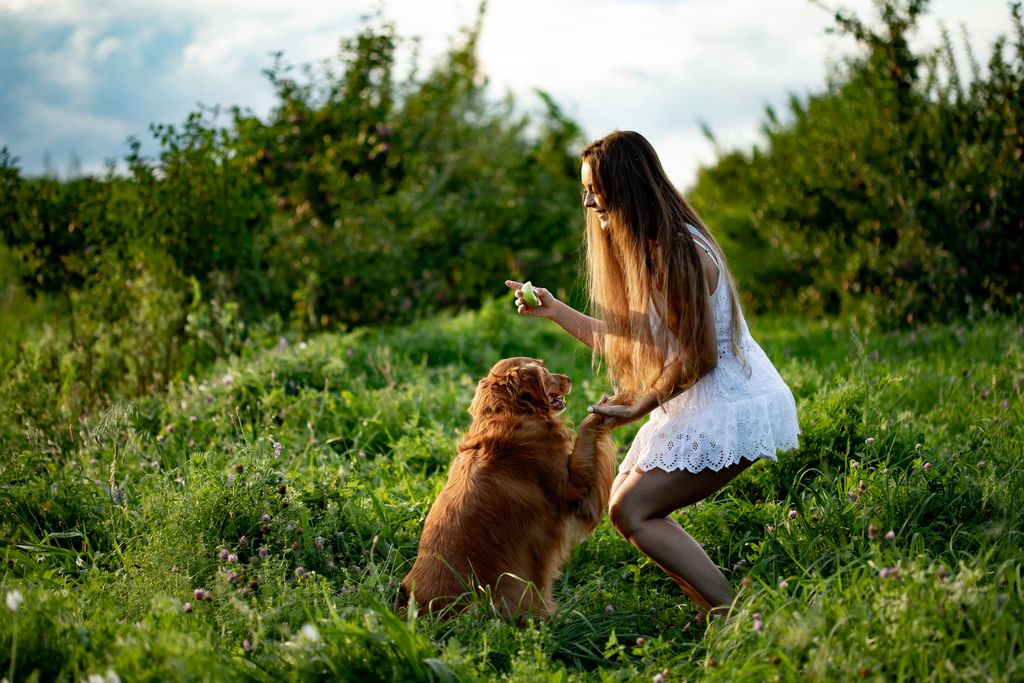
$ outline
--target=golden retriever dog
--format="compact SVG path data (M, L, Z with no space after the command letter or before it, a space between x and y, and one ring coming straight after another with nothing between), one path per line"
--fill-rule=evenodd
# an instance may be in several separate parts
M597 525L607 507L615 466L614 444L601 416L591 414L581 424L575 439L559 417L572 384L567 376L551 373L541 360L523 357L500 360L479 383L470 407L471 425L459 442L446 484L427 515L415 563L401 583L400 606L411 597L428 612L439 612L477 591L486 591L494 607L510 618L549 615L553 610L552 586L573 546L583 540Z

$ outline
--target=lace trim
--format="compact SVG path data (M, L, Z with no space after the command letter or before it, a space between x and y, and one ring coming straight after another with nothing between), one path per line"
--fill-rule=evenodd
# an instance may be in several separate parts
M658 468L668 471L682 470L697 472L708 468L718 471L743 459L755 460L761 458L777 459L776 453L798 447L798 429L795 403L787 386L779 390L730 404L705 408L697 411L684 410L678 413L654 414L638 433L619 471L626 472L636 469L647 471Z

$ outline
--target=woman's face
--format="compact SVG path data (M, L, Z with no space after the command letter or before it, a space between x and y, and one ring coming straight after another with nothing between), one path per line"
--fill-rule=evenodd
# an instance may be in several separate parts
M588 162L583 162L581 170L581 182L583 186L584 199L583 204L587 209L596 213L602 230L607 230L609 221L608 213L602 204L594 189L592 171Z

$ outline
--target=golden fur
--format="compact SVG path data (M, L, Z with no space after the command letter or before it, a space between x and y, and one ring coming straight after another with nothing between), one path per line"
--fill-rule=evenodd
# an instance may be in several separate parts
M549 372L540 360L525 358L500 360L479 383L469 410L473 422L460 440L446 484L427 515L415 564L402 582L401 604L411 597L425 610L436 612L481 589L489 591L492 604L508 617L546 616L553 610L552 585L572 548L594 529L606 509L616 463L613 442L599 415L590 415L581 423L575 440L558 416L571 385L568 377Z

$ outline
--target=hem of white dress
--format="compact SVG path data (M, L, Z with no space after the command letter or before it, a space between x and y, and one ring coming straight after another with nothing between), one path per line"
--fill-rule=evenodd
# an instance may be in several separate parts
M656 469L668 472L684 471L695 474L709 469L716 472L736 464L745 459L754 462L761 459L767 459L777 463L778 458L777 453L784 452L798 448L798 443L792 446L781 448L777 452L754 454L741 454L733 458L731 462L724 462L717 468L710 464L697 468L688 467L684 461L679 467L667 468L656 462L645 468L641 463L636 463L628 470L622 470L621 464L618 473L622 474L635 471L647 472Z

